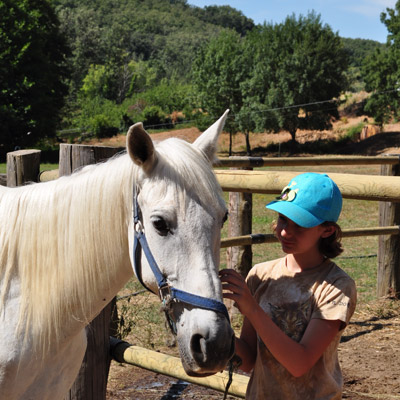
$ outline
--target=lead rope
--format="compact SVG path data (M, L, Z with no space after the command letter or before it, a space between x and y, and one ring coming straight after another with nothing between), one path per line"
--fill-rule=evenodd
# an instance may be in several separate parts
M242 362L241 358L237 355L235 354L231 359L229 362L229 368L228 373L229 371L229 376L227 384L225 390L223 400L227 399L228 392L233 380L233 375L234 371L238 369L240 366Z

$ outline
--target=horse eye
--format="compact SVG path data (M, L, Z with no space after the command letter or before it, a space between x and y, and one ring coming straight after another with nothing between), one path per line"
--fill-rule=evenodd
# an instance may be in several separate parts
M162 218L157 218L152 221L152 223L157 232L162 236L166 236L170 231L170 230L166 221Z

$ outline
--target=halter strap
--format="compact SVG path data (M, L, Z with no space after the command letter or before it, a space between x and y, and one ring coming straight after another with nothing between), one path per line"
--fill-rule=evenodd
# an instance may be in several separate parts
M171 321L172 317L171 302L180 302L191 305L196 307L213 311L223 314L230 323L229 315L225 305L220 301L196 295L170 286L167 280L167 277L163 275L156 262L152 254L147 241L142 223L140 220L140 208L138 204L136 189L134 191L133 209L134 231L134 244L133 248L134 260L134 266L135 274L140 282L147 290L151 291L144 283L141 274L141 250L143 250L152 271L156 279L160 297L163 303L167 316L168 321L174 333L176 334L176 328L173 320Z

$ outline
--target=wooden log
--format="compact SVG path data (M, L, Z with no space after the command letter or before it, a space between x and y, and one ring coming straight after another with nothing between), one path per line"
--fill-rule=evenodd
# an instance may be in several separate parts
M231 237L225 238L221 240L221 248L224 248L232 246L240 246L260 244L267 243L274 243L278 241L274 234L270 233L271 234L254 234L246 235L235 237ZM386 235L397 235L396 240L399 240L400 230L400 226L396 225L397 226L392 226L372 227L368 228L346 229L342 229L343 237L358 237L363 236Z
M379 237L378 256L377 289L377 297L388 297L400 298L400 237L386 235ZM400 202L379 202L379 222L381 226L389 225L400 224ZM382 165L381 170L381 175L389 176L393 179L400 180L400 166L398 165Z
M7 153L7 187L14 187L23 185L29 182L38 182L39 177L40 165L40 158L41 150L20 150L16 151Z
M41 182L45 182L57 179L59 176L59 169L56 169L52 170L46 170L41 172L39 176L39 181Z
M348 174L332 173L327 173L337 184L341 191L344 198L367 200L378 200L385 201L400 202L400 178L392 176L380 176ZM224 191L250 192L256 193L275 194L279 193L298 172L282 171L268 171L216 170L215 173L221 186Z
M88 345L80 371L72 387L65 400L106 400L106 388L109 369L111 360L109 352L110 321L114 299L109 305L105 307L99 315L90 323L86 329ZM60 149L59 172L59 176L69 175L76 170L86 165L102 162L118 153L120 149L117 148L81 145L61 144Z
M271 157L267 158L259 157L252 157L234 156L227 158L220 158L215 165L216 168L221 167L234 167L239 168L260 167L283 166L305 166L328 165L394 165L399 164L400 160L399 156L393 155L395 156L334 156L312 157Z
M125 342L116 340L115 338L111 338L111 349L114 359L119 362L123 362L153 371L158 373L176 378L188 382L208 387L224 393L229 377L228 371L223 371L211 376L199 378L190 376L185 373L179 358L146 349L136 346L132 346ZM249 377L240 374L234 373L232 383L228 392L231 395L241 398L245 398L245 394L249 379Z

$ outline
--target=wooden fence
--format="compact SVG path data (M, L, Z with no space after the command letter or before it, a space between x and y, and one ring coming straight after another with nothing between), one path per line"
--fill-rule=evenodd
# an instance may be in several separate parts
M340 157L280 158L234 157L221 160L217 167L242 168L233 170L216 169L215 172L223 190L231 193L234 200L229 202L231 231L242 233L222 240L221 247L244 249L244 253L230 253L234 267L244 273L251 267L251 257L246 256L246 250L255 244L271 242L277 240L271 235L252 234L251 229L251 193L277 193L299 172L281 171L242 170L256 167L275 166L356 165L381 165L381 176L328 173L338 185L344 198L380 201L380 226L369 228L360 227L343 231L345 237L379 235L378 275L377 296L393 295L397 297L400 292L400 248L399 244L400 220L400 160L398 156L385 156L383 157ZM103 147L99 150L93 146L73 145L61 145L60 156L60 171L64 174L68 174L78 167L103 160L116 153L117 149ZM15 152L7 154L7 182L9 186L18 186L28 181L39 181L38 151ZM90 376L99 372L103 380L108 370L109 361L106 354L104 358L105 368L87 355L78 379L74 386L76 391L70 394L66 399L105 399L105 389L103 384L102 392L90 393L83 388L92 387L96 379ZM55 179L59 176L59 171L41 173L41 180ZM108 332L95 333L93 329L89 329L92 335L108 336ZM100 318L110 319L110 308ZM88 351L98 353L93 345ZM97 339L91 341L96 344ZM79 393L84 393L83 398Z

